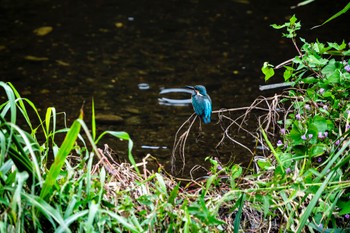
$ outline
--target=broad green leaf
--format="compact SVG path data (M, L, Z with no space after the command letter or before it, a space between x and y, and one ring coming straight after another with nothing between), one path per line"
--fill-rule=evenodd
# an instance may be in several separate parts
M312 125L316 128L318 132L325 132L328 128L327 120L323 117L319 115L318 115L314 117L312 121Z
M261 169L266 170L272 169L273 167L270 161L265 159L263 160L264 159L259 159L257 162L258 165Z
M303 139L300 137L303 135L293 123L292 130L290 132L289 137L291 141L291 144L294 146L299 145L303 145L305 143Z
M350 214L350 201L338 201L337 206L342 209L340 211L339 214L339 215Z
M336 61L335 59L331 59L331 61L330 59L325 67L323 67L321 71L324 76L328 76L331 75L337 70L341 68L342 68L342 67L341 63Z
M294 70L293 67L285 66L285 70L283 75L284 79L284 81L288 81L292 75Z
M303 81L303 82L307 84L313 84L318 82L320 80L314 77L310 76L301 80ZM308 89L307 91L309 91Z
M321 67L327 64L328 63L328 59L325 59L321 57L313 55L309 55L307 58L309 63L311 63L313 65Z
M344 50L346 48L346 44L344 40L343 40L341 44L339 45L338 43L332 42L328 42L329 47L333 48L337 50Z
M326 80L327 80L329 84L339 84L340 82L340 72L339 70L335 70L333 74L329 76L328 76Z
M317 52L318 54L322 54L326 52L329 48L326 48L324 44L317 41L317 42L312 44L312 46L313 50Z
M274 74L274 69L271 67L274 67L267 62L264 62L263 67L262 66L261 70L265 76L265 81L269 80Z
M240 177L243 171L242 167L237 164L236 164L232 166L231 171L231 177L232 179L236 179L236 178Z
M309 152L309 156L311 157L315 157L319 156L323 154L327 151L327 146L324 144L319 143L314 145L310 148Z

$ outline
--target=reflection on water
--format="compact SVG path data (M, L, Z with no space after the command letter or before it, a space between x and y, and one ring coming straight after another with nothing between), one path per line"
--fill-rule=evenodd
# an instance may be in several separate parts
M165 149L169 149L165 146L156 146L142 145L141 148L144 149L150 149L154 150Z
M264 61L276 64L295 56L295 52L289 41L280 38L281 32L273 30L269 25L273 23L283 23L289 16L296 14L304 24L306 29L321 22L345 5L341 2L320 0L307 6L291 10L289 1L244 1L219 1L204 0L174 1L147 0L129 1L57 1L37 1L30 2L5 3L0 6L1 37L0 42L0 57L1 76L4 81L11 81L24 97L28 97L44 112L47 107L55 106L58 112L67 112L70 121L77 117L82 101L86 102L85 117L89 121L89 103L93 96L95 103L96 113L100 114L99 130L121 130L129 132L135 144L134 155L140 161L148 152L160 159L162 164L168 165L175 134L180 125L194 112L188 101L190 97L188 93L164 93L167 87L181 87L200 84L206 86L211 95L214 110L249 105L259 94L269 95L275 92L259 92L259 85L265 84L260 69ZM201 127L196 123L191 132L186 153L190 157L187 161L189 170L195 164L206 164L203 159L207 156L213 156L224 162L232 161L245 164L249 162L251 156L241 147L228 143L216 149L223 133L223 127L219 120L218 115L213 114L213 123ZM347 27L338 23L312 31L304 30L301 35L307 40L313 40L316 36L321 40L348 34L344 33ZM105 142L119 154L125 154L126 148L114 139L106 139ZM53 30L45 36L39 37L32 31L42 26L50 26ZM252 139L238 132L234 137L245 145L254 146ZM256 119L252 116L247 125L252 131L255 127ZM28 56L46 59L25 60ZM333 40L347 39L342 37Z
M139 89L142 90L148 90L150 87L150 85L146 83L139 83L138 86Z
M190 104L191 104L191 98L183 99L174 99L163 97L159 98L158 99L160 105L177 106L186 106ZM159 94L162 95L172 93L187 93L192 94L193 92L193 90L191 90L183 88L165 88L161 90Z

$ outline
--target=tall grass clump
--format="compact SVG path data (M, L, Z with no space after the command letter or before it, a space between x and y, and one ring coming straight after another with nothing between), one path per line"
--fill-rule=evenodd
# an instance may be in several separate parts
M126 132L105 132L96 139L96 129L92 128L93 136L91 134L82 118L83 114L82 109L79 117L68 127L61 129L57 129L57 114L55 108L49 107L43 120L35 106L30 100L21 97L14 87L9 83L0 82L1 87L7 99L0 107L0 189L0 232L31 232L47 230L61 232L104 231L117 226L121 229L126 229L137 232L137 228L125 217L105 207L112 204L105 202L105 186L109 179L106 175L106 170L102 169L97 172L93 172L93 160L103 159L103 154L97 149L96 145L103 135L110 134L120 139L129 141L128 147L131 163L135 164L131 156L132 142ZM33 111L36 118L34 120L29 117ZM64 135L64 140L56 140L60 135ZM53 162L49 163L49 156L53 157ZM33 125L34 121L39 123L38 127ZM17 123L20 118L22 127ZM118 220L114 225L113 220Z

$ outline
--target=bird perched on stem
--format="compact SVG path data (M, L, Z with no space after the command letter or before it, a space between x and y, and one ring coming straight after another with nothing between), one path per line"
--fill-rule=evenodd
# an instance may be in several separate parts
M203 121L206 124L210 123L211 119L212 107L212 102L210 96L208 95L205 87L201 85L200 85L193 86L185 86L188 88L194 90L193 94L192 95L192 104L195 112Z

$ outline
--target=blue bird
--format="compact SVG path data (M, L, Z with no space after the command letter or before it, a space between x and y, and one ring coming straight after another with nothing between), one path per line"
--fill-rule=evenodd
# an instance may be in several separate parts
M195 86L185 86L188 88L194 90L193 94L192 95L192 102L193 108L195 112L203 121L206 124L210 123L211 119L212 107L212 102L210 96L208 95L205 87L201 85L197 85Z

